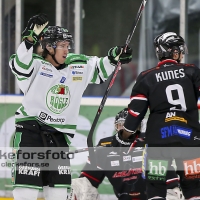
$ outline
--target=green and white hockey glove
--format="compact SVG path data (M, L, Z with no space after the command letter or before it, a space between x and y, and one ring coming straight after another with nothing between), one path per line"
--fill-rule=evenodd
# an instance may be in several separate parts
M47 16L44 14L38 14L40 15L36 15L30 18L27 25L25 29L22 33L22 39L24 40L26 38L31 37L33 40L34 45L38 40L39 40L42 33L45 28L48 24L49 22Z
M119 60L121 63L122 64L129 63L132 59L132 49L129 47L127 47L126 52L123 52L124 47L122 46L115 46L117 47L112 47L108 52L108 57L111 63L115 65L116 65Z

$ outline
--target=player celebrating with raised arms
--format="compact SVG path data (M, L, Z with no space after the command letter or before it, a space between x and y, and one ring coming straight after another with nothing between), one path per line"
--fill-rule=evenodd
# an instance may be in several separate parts
M118 46L110 49L107 56L103 57L80 55L69 53L69 49L73 46L73 40L72 36L68 30L62 27L56 26L48 26L48 20L46 14L40 14L30 18L26 27L22 34L22 41L17 50L16 54L12 55L9 62L11 70L16 77L20 88L24 95L23 101L21 106L16 112L16 131L13 143L14 148L23 152L23 147L60 147L58 153L67 149L70 143L70 137L73 137L76 129L77 122L81 99L86 87L91 83L100 84L106 81L115 68L118 61L122 64L131 62L132 56L132 50L128 47L126 52L122 52L123 47ZM65 166L61 166L58 160L54 160L55 168L44 172L40 167L30 168L26 166L20 166L21 168L29 170L18 171L17 164L13 174L13 178L14 188L13 192L14 200L36 200L38 195L39 189L43 188L46 200L66 200L67 196L67 190L70 186L71 182L70 164L69 160L65 160ZM43 50L41 57L33 53L33 47L39 40ZM31 174L33 170L40 172L36 177ZM66 173L61 173L59 169L64 169Z

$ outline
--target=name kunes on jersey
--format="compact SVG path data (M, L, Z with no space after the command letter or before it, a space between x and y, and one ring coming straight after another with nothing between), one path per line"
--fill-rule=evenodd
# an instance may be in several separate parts
M164 81L164 80L177 79L185 77L184 69L182 68L180 69L172 70L161 72L155 73L156 78L157 82Z

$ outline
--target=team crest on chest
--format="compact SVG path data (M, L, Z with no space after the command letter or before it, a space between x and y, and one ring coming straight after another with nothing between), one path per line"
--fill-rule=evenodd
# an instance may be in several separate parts
M50 88L50 89L47 94L46 98L46 102L48 109L54 113L59 114L63 112L69 105L70 101L70 94L69 87L62 84L57 84Z

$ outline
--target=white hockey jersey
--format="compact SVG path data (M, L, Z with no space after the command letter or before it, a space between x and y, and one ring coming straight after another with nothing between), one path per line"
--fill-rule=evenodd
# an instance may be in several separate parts
M17 111L16 118L16 122L28 120L37 120L54 128L64 133L75 133L81 100L83 93L89 83L93 83L100 84L101 82L105 82L116 66L110 64L108 57L99 58L95 56L91 57L83 55L72 54L68 54L65 63L66 64L65 68L58 70L50 63L46 61L41 57L33 53L33 46L28 51L24 42L22 42L18 48L17 53L11 56L9 63L11 70L18 80L18 84L24 95L21 107Z

